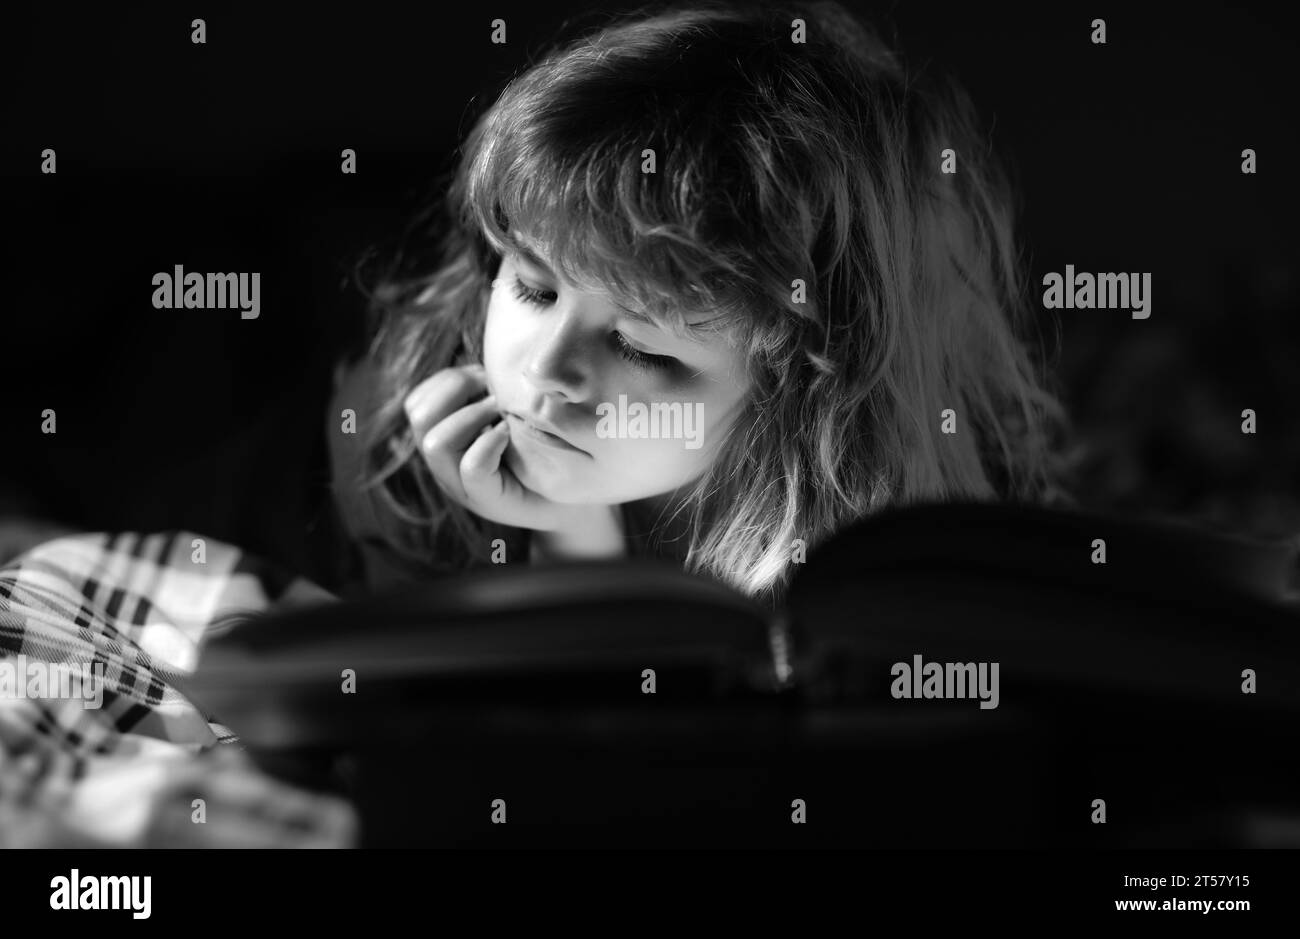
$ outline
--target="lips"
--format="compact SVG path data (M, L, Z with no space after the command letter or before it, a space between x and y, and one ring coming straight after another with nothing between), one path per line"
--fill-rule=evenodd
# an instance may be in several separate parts
M535 418L523 416L514 412L506 412L507 416L512 418L517 428L537 441L560 449L583 453L587 452L572 444L563 436L555 432L551 425Z

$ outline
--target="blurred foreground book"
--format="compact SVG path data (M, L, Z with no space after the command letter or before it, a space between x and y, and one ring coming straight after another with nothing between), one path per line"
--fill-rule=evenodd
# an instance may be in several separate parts
M456 575L384 595L252 616L208 642L199 670L179 687L238 734L265 770L297 784L346 795L360 809L362 845L1042 847L1243 847L1295 842L1300 809L1300 766L1293 743L1300 722L1300 614L1294 602L1295 545L1245 541L1184 526L1017 505L947 503L896 508L864 521L808 554L781 610L772 614L726 585L648 560L503 567Z

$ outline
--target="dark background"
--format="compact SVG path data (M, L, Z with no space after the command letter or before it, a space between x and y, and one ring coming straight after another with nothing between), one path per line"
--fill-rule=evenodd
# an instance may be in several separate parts
M311 447L321 434L333 360L355 333L361 303L348 274L361 251L398 231L451 159L467 117L572 14L600 15L581 5L520 3L384 6L368 4L291 11L202 9L71 13L52 5L8 13L2 165L8 305L2 320L0 508L39 515L85 530L189 528L303 567L300 533L321 478ZM1023 190L1022 236L1035 295L1046 271L1150 271L1153 277L1151 318L1133 321L1126 310L1062 310L1060 360L1072 415L1092 453L1077 494L1086 505L1198 520L1212 527L1269 537L1300 536L1300 393L1294 99L1297 47L1281 4L987 6L965 3L869 4L892 24L910 62L955 74L973 95ZM236 310L154 310L151 277L178 264L195 271L261 271L261 316L245 322ZM507 19L509 44L489 44L489 21ZM190 44L190 19L206 18L208 44ZM1241 409L1258 411L1258 435L1239 433ZM359 174L340 174L340 150L357 150ZM1240 150L1258 151L1258 175L1240 174ZM58 174L40 174L40 152L57 149ZM1090 22L1105 17L1109 43L1093 46ZM57 410L57 436L39 432L44 408Z

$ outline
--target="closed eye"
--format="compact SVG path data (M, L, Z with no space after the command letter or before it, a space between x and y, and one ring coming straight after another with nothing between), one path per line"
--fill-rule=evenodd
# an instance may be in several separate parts
M637 367L645 370L664 371L670 370L680 365L680 361L672 357L647 353L632 346L621 333L614 331L612 334L616 350L627 361ZM518 300L536 306L547 306L555 302L557 295L553 292L525 285L516 275L513 279L513 293Z
M671 357L646 353L630 345L622 334L616 331L613 334L617 349L622 356L637 367L662 371L671 369L680 364L678 360Z
M513 280L513 291L516 298L523 302L538 306L547 305L554 302L557 296L553 291L547 291L525 285L517 276Z

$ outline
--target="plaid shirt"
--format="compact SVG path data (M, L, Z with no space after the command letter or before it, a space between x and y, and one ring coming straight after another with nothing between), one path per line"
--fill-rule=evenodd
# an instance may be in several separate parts
M130 845L140 836L150 797L166 777L167 762L190 759L219 745L238 745L238 738L212 715L203 713L175 687L175 679L194 672L206 641L250 613L337 600L335 594L231 545L187 531L86 533L66 535L43 543L0 567L0 668L14 674L24 690L32 662L64 665L66 671L102 675L102 706L96 709L80 696L29 696L26 691L0 693L0 772L12 772L21 759L40 767L30 782L26 801L58 814L64 824L108 845ZM12 786L0 788L0 810L14 810ZM0 845L5 842L4 815L0 813Z

